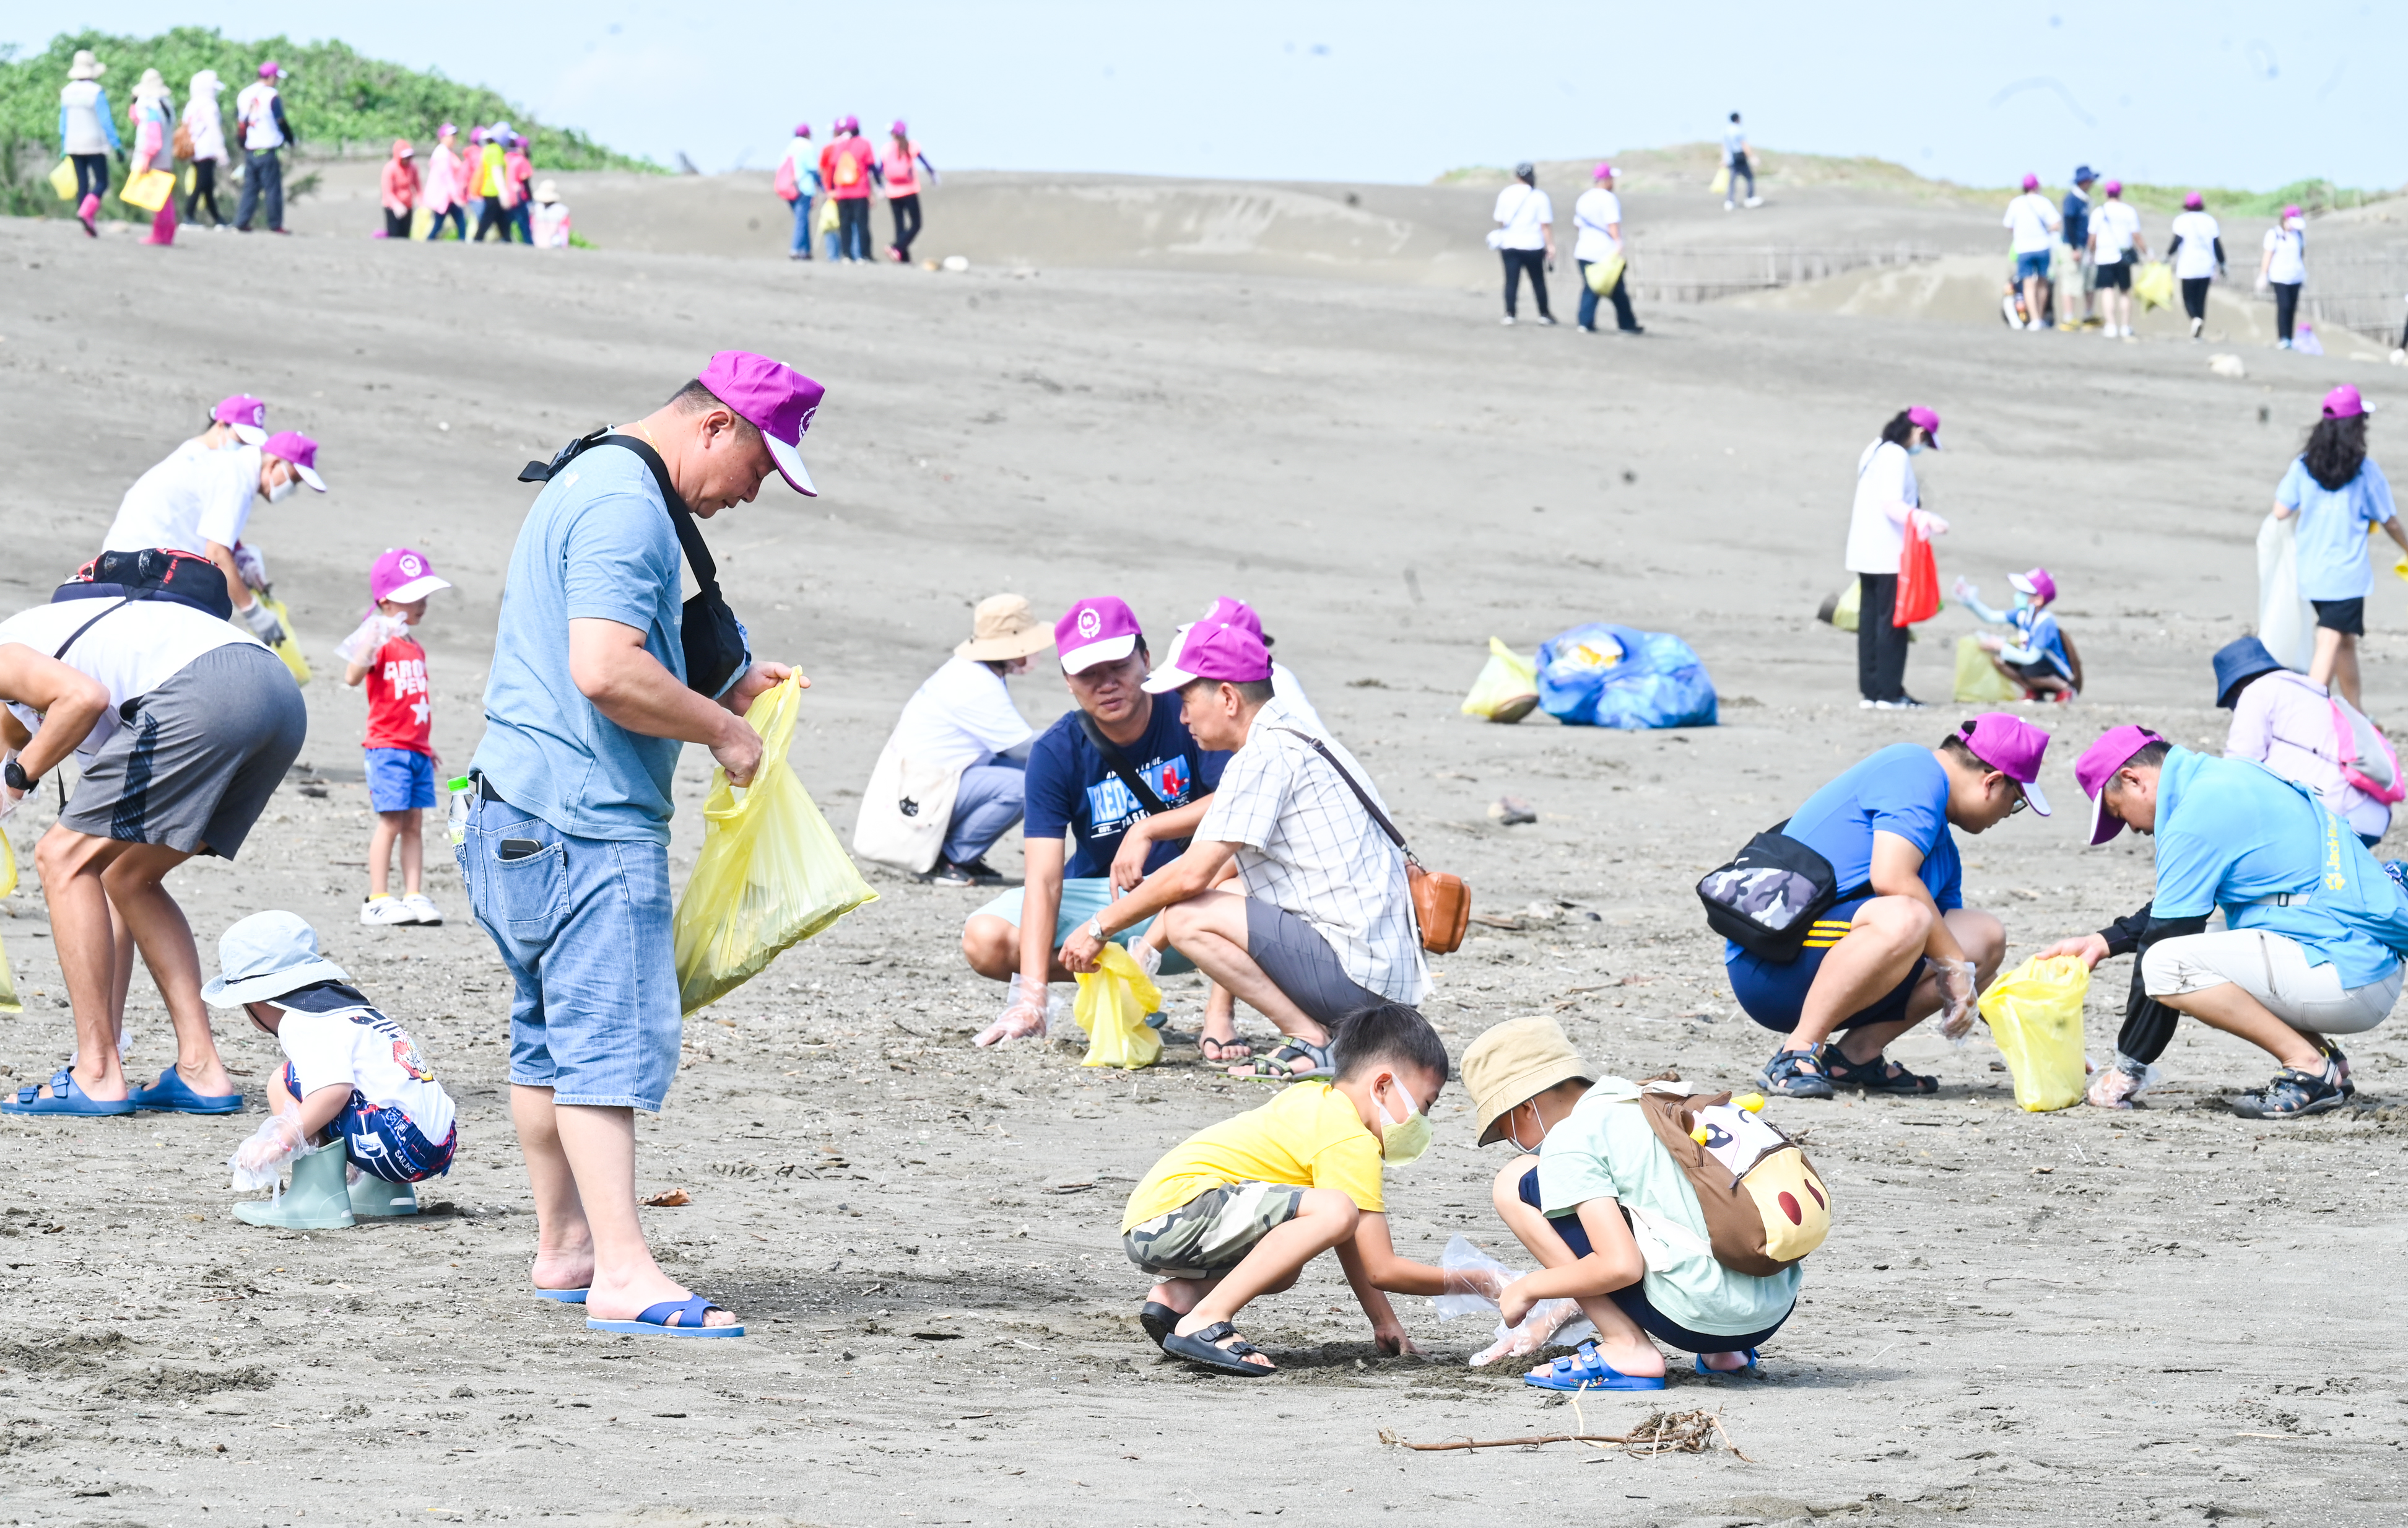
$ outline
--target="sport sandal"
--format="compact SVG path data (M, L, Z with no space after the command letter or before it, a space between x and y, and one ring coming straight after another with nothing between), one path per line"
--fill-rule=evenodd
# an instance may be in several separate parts
M1758 1077L1766 1092L1795 1099L1829 1099L1835 1094L1830 1078L1823 1074L1820 1054L1814 1050L1799 1051L1782 1049L1767 1064Z
M2260 1092L2242 1095L2230 1101L2234 1114L2245 1118L2277 1120L2294 1118L2336 1109L2347 1102L2347 1095L2325 1074L2329 1068L2314 1073L2285 1067Z
M1869 1093L1928 1094L1937 1092L1940 1081L1936 1076L1914 1074L1879 1054L1864 1063L1847 1060L1837 1042L1828 1042L1820 1048L1819 1058L1828 1078L1837 1087L1858 1088Z
M1597 1354L1594 1340L1584 1340L1571 1357L1558 1358L1547 1366L1525 1374L1525 1385L1544 1390L1570 1391L1642 1391L1665 1390L1667 1381L1661 1377L1641 1377L1627 1375L1611 1367Z
M1267 1376L1276 1371L1267 1363L1258 1365L1246 1362L1249 1355L1259 1355L1261 1350L1240 1338L1220 1347L1222 1340L1238 1336L1232 1323L1223 1320L1184 1335L1171 1331L1161 1342L1166 1354L1224 1373L1252 1377Z

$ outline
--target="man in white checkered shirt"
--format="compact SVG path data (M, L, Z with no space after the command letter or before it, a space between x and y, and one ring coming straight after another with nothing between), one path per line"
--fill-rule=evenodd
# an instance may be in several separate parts
M1180 693L1184 723L1201 747L1236 750L1187 850L1072 935L1062 949L1063 965L1075 972L1091 970L1094 956L1111 934L1162 912L1174 947L1275 1025L1288 1040L1263 1067L1251 1063L1240 1074L1329 1075L1330 1028L1354 1011L1385 1002L1418 1003L1430 988L1401 854L1340 771L1372 791L1358 763L1274 695L1268 656L1259 639L1240 624L1199 625L1144 685L1153 694ZM1237 859L1245 894L1210 889L1233 857Z

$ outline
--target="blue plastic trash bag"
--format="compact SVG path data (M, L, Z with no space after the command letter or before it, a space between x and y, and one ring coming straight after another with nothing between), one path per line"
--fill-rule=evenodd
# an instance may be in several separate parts
M1718 701L1710 678L1696 652L1678 637L1601 623L1574 627L1541 645L1537 677L1541 707L1565 724L1639 729L1716 725Z

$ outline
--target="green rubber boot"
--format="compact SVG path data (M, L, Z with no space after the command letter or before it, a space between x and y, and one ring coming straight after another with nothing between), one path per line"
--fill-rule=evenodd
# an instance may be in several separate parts
M413 1186L391 1183L364 1172L349 1189L351 1213L357 1218L414 1217L419 1212Z
M292 1184L279 1200L242 1202L231 1206L236 1218L251 1224L297 1230L327 1230L351 1227L354 1223L347 1180L348 1155L344 1143L338 1140L312 1150L306 1148L292 1160Z

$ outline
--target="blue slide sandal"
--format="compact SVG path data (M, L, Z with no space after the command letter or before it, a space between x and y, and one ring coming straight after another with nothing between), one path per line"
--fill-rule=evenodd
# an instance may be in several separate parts
M197 1115L227 1115L242 1112L244 1096L238 1091L228 1095L201 1095L183 1080L173 1065L163 1071L154 1086L132 1089L129 1099L136 1110Z
M63 1067L49 1080L52 1097L39 1097L39 1085L20 1088L12 1099L0 1100L0 1113L18 1115L39 1115L89 1117L116 1117L135 1114L136 1106L133 1100L101 1101L89 1098L77 1084L70 1068Z
M589 1329L624 1334L700 1338L740 1337L746 1335L743 1325L705 1326L701 1324L708 1311L723 1308L698 1295L682 1302L660 1302L645 1308L635 1320L607 1320L590 1318L585 1322ZM674 1316L681 1324L668 1324Z
M1721 1378L1731 1377L1746 1374L1756 1369L1758 1362L1758 1354L1756 1348L1746 1349L1746 1363L1738 1369L1727 1370L1715 1370L1705 1364L1703 1354L1695 1355L1694 1362L1697 1374L1711 1378Z
M582 1305L586 1303L589 1290L585 1288L570 1289L538 1289L532 1290L537 1299L565 1304Z
M1665 1390L1665 1378L1627 1376L1609 1366L1597 1355L1593 1340L1582 1342L1573 1357L1558 1358L1543 1371L1525 1374L1525 1385L1546 1390L1568 1391L1641 1391Z

